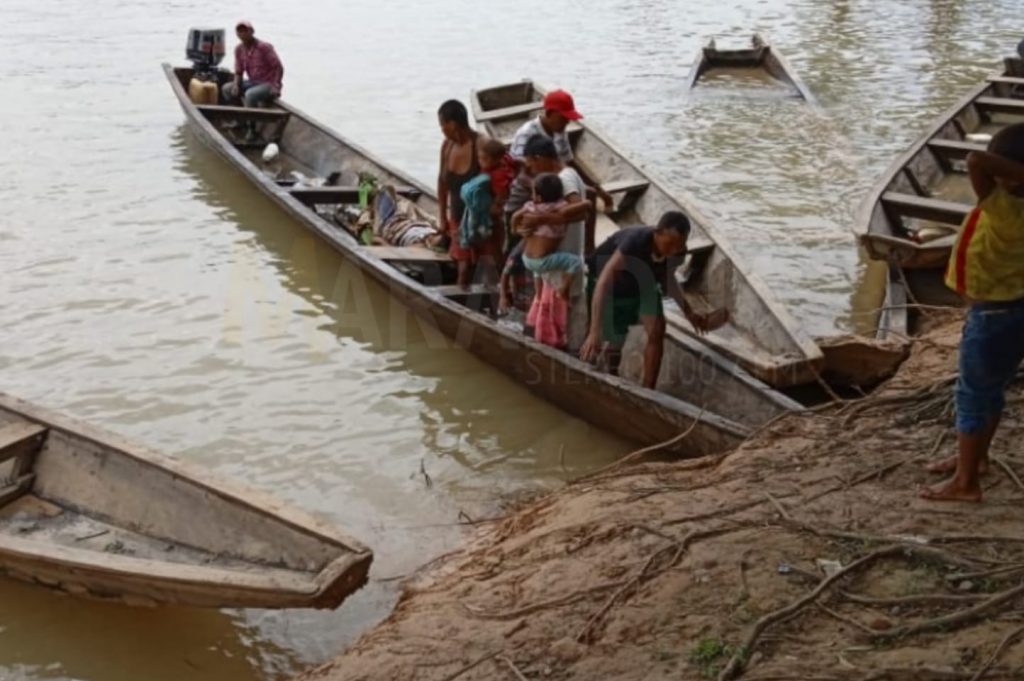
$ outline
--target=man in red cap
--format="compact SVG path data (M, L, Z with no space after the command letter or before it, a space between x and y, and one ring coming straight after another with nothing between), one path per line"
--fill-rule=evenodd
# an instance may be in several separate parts
M224 85L221 92L226 102L241 103L248 107L257 107L271 102L281 94L284 68L272 45L255 37L252 24L247 21L240 21L236 26L236 34L241 42L235 49L235 75L233 81Z
M543 112L537 117L523 124L514 135L509 148L510 155L522 165L525 160L525 151L531 138L539 135L552 141L561 162L576 169L594 194L601 199L607 213L614 211L614 201L610 194L590 178L575 164L571 145L566 130L570 122L580 120L584 117L576 110L573 98L569 92L560 89L547 92L543 100ZM592 213L586 220L585 237L588 253L593 247L595 227L595 218ZM518 207L513 200L506 210L514 210Z
M560 160L567 164L573 161L573 154L570 143L565 131L570 122L580 120L583 116L576 110L572 96L564 90L558 89L546 94L543 101L544 110L538 117L523 124L514 135L509 150L512 157L518 161L524 161L526 145L531 138L538 135L551 139L554 143Z

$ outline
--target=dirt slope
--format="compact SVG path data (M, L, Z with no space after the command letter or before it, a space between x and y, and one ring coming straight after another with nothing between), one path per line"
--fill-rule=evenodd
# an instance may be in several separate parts
M975 679L1024 679L1024 511L1024 486L1013 476L1024 475L1024 417L1018 385L993 451L1001 462L986 476L984 504L938 504L917 499L916 487L933 479L919 465L935 452L952 453L951 387L960 325L947 324L916 343L911 356L891 384L870 398L775 422L727 457L623 468L571 486L528 507L481 533L472 545L437 564L410 584L393 615L340 657L303 678L335 681L363 679L443 680L500 679L689 679L738 677L753 680Z

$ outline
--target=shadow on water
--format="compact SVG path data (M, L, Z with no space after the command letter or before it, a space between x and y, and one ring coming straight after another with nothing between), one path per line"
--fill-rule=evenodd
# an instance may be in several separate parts
M173 608L143 608L86 601L6 579L0 581L0 599L4 613L17 613L16 617L0 616L0 629L4 662L0 669L0 678L99 679L106 681L181 681L216 681L273 677L275 670L290 670L298 667L293 655L258 637L255 632L226 613L209 610ZM59 619L52 616L55 610L63 613Z
M250 181L210 150L184 124L173 131L171 143L176 152L178 168L195 179L192 196L214 208L224 220L236 224L241 232L252 234L266 255L260 266L270 264L279 274L280 283L311 305L318 315L331 321L316 328L341 343L358 343L362 351L375 353L387 359L385 371L397 371L432 380L432 387L415 393L427 408L420 412L426 449L451 456L457 464L475 470L498 453L516 452L509 462L545 469L557 463L555 457L563 443L587 438L595 447L590 465L598 465L628 450L630 445L545 403L520 385L454 344L393 299L381 286L347 263L338 252L314 236L253 187ZM454 442L444 425L453 423L465 425ZM486 457L473 457L472 451L492 453Z

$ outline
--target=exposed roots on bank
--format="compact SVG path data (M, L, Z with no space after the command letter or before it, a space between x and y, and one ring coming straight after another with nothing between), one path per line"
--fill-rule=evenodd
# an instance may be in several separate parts
M876 394L777 419L728 456L688 461L615 466L580 480L498 522L478 527L473 543L409 582L395 613L336 661L310 674L317 679L514 680L581 679L741 679L745 681L1004 680L1024 678L1024 537L1021 514L1024 467L1024 385L1017 385L993 448L993 466L984 479L983 504L935 503L918 499L917 488L936 479L921 464L953 453L952 394L959 326L940 327L916 345L900 372Z

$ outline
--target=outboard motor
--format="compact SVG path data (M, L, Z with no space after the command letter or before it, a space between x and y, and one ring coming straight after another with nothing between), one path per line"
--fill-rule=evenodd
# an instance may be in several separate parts
M192 28L189 32L186 48L186 56L193 64L194 76L204 81L217 81L217 68L225 54L225 29L201 28Z
M192 28L189 32L186 48L186 58L192 62L193 74L188 85L188 91L191 101L196 104L215 105L219 103L220 88L218 66L224 56L224 29Z

